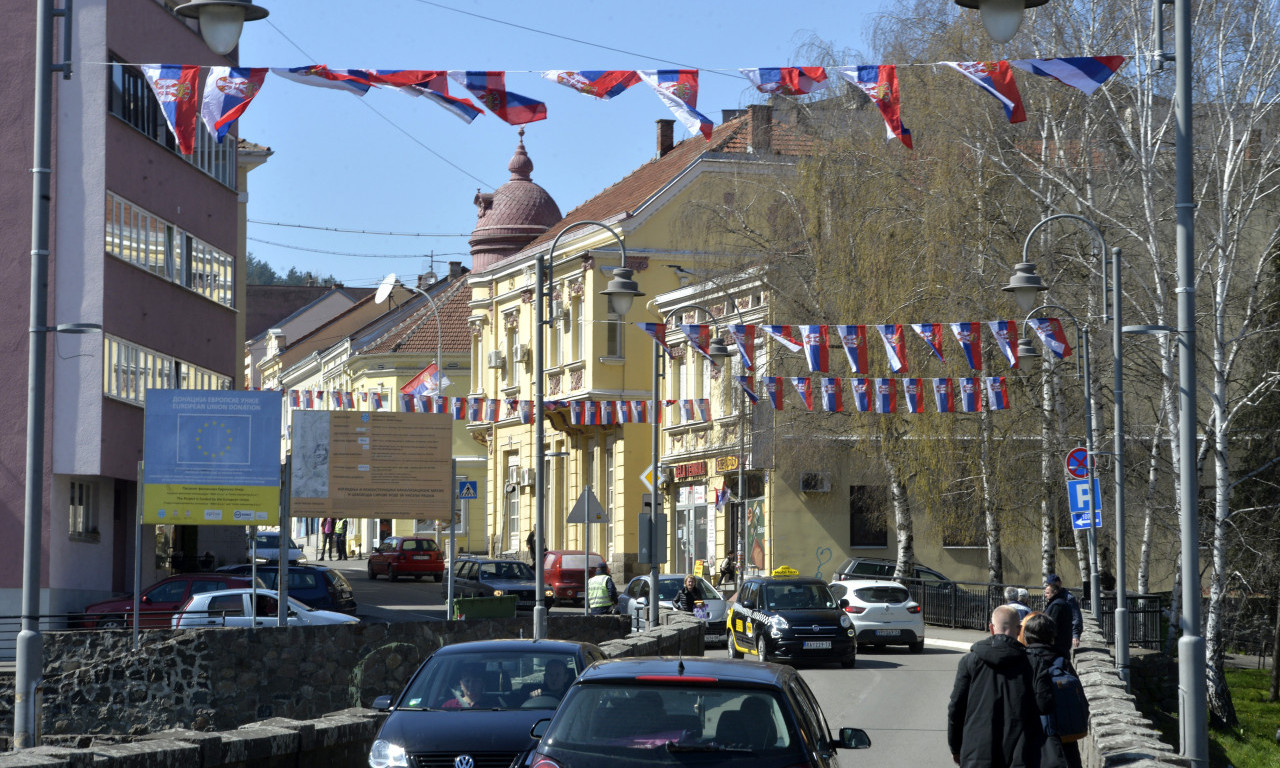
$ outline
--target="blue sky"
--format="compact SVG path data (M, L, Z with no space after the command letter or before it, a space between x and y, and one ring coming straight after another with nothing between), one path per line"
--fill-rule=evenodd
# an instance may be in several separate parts
M887 0L818 1L791 8L754 0L731 4L658 0L642 3L556 1L523 3L470 0L296 0L258 1L272 12L267 20L245 24L239 56L243 66L289 67L320 63L336 68L505 70L508 89L548 103L548 119L527 125L525 145L535 165L533 176L567 212L655 156L655 120L673 116L643 83L604 103L539 77L541 70L698 68L701 72L698 109L719 124L721 111L764 100L736 70L740 67L805 65L796 52L813 37L854 53L845 64L870 64L870 23ZM273 149L274 157L250 174L248 250L283 274L291 267L333 276L348 286L373 286L393 270L407 282L428 268L434 251L438 272L452 259L471 265L466 240L475 223L474 195L505 183L518 131L487 112L468 125L430 102L385 89L372 91L363 98L271 77L240 122L239 136ZM431 237L334 232L323 228L413 234ZM689 136L677 123L677 140Z

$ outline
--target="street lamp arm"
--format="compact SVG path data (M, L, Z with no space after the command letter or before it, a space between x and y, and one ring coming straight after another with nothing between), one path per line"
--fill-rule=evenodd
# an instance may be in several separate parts
M1033 236L1041 227L1053 221L1061 219L1070 219L1084 224L1096 238L1103 254L1107 251L1104 237L1101 231L1095 223L1081 216L1074 214L1065 213L1048 216L1032 227L1024 241L1022 252L1022 262L1029 262L1029 247Z

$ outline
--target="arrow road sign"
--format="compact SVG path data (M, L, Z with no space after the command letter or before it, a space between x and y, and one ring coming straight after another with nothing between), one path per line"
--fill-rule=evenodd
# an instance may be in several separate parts
M1069 476L1078 479L1087 479L1090 474L1088 454L1085 448L1081 447L1076 447L1067 453L1066 458L1066 471Z
M1078 530L1090 528L1088 511L1081 513L1073 513L1071 517L1073 529ZM1094 512L1094 527L1101 528L1101 512Z

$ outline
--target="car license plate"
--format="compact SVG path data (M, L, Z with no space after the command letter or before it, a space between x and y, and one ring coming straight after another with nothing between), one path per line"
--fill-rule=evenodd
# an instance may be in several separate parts
M807 650L827 649L831 649L831 641L827 640L822 641L804 641L803 648Z
M894 629L881 629L875 631L876 636L881 637L896 637L900 635L900 630Z
M428 560L432 559L430 555L416 555L412 557L415 560Z
M579 591L579 592L576 593L576 597L580 598L584 597L584 592Z

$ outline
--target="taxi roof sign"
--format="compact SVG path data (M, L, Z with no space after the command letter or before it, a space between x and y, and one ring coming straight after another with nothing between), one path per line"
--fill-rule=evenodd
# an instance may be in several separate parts
M799 571L787 565L783 565L773 570L771 575L775 577L790 577L799 575Z

